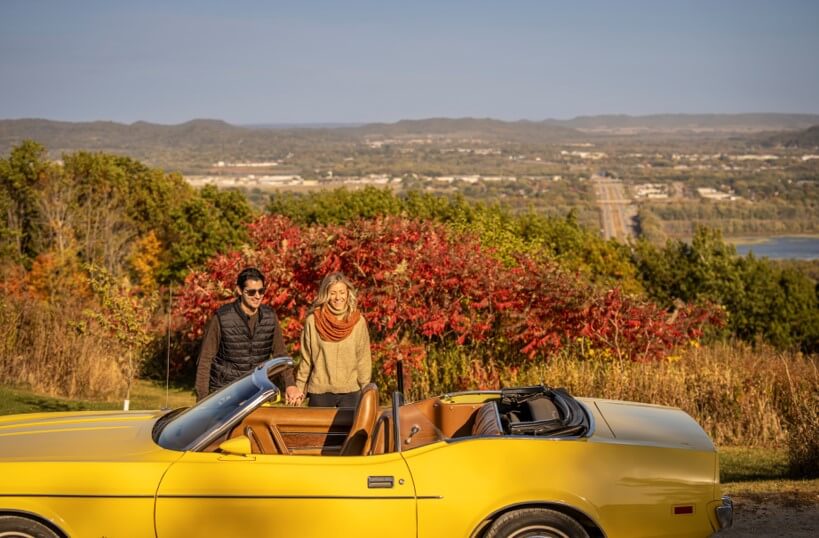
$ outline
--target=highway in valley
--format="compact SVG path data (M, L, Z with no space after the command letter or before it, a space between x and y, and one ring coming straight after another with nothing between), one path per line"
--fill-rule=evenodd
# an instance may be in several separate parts
M593 178L594 184L594 189L601 215L601 231L605 239L614 238L621 241L626 241L635 235L634 220L637 214L637 208L627 196L623 182L618 180L597 176Z

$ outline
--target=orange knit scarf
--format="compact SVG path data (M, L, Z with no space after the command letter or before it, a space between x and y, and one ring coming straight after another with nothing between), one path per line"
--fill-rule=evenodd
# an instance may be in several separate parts
M349 336L360 317L360 313L356 310L345 319L339 320L326 303L321 308L314 311L315 324L318 332L322 340L332 342L338 342Z

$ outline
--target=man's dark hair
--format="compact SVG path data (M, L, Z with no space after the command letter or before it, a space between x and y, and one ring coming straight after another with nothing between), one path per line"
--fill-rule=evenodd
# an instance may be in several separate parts
M247 281L250 280L257 280L261 281L263 286L265 283L265 278L263 274L258 269L250 267L252 268L246 268L241 271L237 278L237 286L243 290Z

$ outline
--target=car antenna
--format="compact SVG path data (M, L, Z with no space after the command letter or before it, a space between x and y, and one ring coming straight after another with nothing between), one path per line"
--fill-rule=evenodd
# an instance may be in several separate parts
M166 379L165 381L166 387L165 403L163 409L169 409L169 380L170 358L171 334L171 323L172 301L172 284L169 284L168 288L169 296L167 320L167 339L166 362Z

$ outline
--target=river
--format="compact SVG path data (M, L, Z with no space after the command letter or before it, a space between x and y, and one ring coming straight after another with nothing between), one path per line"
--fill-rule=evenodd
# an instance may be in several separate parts
M804 260L819 259L819 237L781 236L783 237L775 237L764 240L747 243L736 243L735 246L738 253L745 256L750 250L756 258L766 257L772 259L800 259Z

